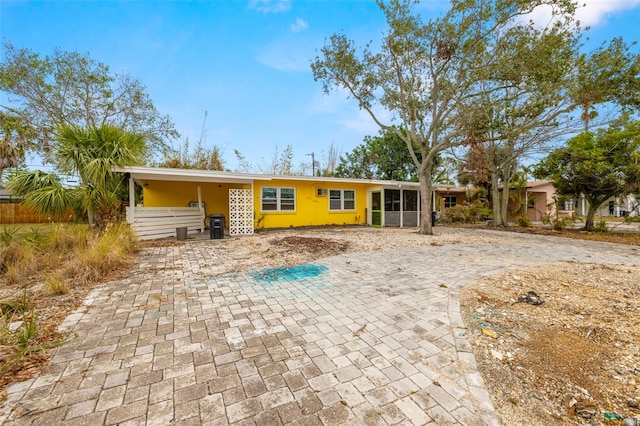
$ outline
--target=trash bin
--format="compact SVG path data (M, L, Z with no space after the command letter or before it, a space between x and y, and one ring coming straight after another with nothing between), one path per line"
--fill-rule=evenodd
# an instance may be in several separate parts
M187 240L187 227L177 227L176 230L176 236L178 241L183 241Z
M434 210L431 215L431 220L432 226L435 226L436 224L436 213Z
M224 239L225 220L225 216L222 214L212 214L209 216L210 228L210 239Z

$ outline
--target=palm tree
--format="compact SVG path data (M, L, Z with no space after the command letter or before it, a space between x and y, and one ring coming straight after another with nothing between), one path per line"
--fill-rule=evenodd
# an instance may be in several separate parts
M90 225L96 225L96 213L99 209L112 207L116 201L115 192L120 182L114 171L116 167L140 164L146 149L145 140L142 135L125 131L112 125L85 128L64 125L58 128L56 132L57 148L53 155L54 165L61 174L79 176L79 185L74 188L65 188L57 176L39 171L31 172L19 172L10 179L7 186L16 195L25 196L25 204L30 205L38 212L48 214L61 212L69 208L78 208L87 215L87 219Z

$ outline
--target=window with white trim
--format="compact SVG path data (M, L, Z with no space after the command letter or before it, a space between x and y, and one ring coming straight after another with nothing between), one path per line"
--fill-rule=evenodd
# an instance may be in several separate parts
M329 189L329 211L355 210L355 190L347 190Z
M261 207L262 211L295 211L295 188L269 187L263 187L261 193Z

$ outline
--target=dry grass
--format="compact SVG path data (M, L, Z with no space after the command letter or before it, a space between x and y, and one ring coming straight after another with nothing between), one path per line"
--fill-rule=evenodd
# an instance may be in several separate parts
M137 250L139 243L128 225L122 224L116 224L107 228L104 233L91 239L88 243L86 249L82 250L73 261L68 263L65 269L65 275L82 284L93 283L124 267L131 265L133 261L131 254Z
M95 284L111 277L128 267L134 260L134 255L138 247L138 241L127 224L116 224L99 233L84 225L65 224L45 227L34 227L29 229L9 228L0 231L0 386L17 379L23 380L34 374L47 359L46 350L61 341L62 337L57 331L57 324L82 300L76 296L83 295Z

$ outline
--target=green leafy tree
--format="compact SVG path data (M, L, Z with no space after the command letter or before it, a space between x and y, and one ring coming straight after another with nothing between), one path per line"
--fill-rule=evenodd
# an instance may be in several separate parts
M115 206L116 199L115 194L122 180L122 176L114 171L118 167L140 164L146 149L144 135L124 131L112 125L104 125L100 127L83 128L74 126L62 126L56 130L56 149L53 154L53 161L60 174L80 177L78 187L69 188L63 185L58 175L41 171L18 171L9 179L7 186L13 194L24 197L24 202L42 214L59 214L71 209L79 210L85 214L90 225L104 225L104 219L110 216Z
M340 161L335 171L337 177L365 179L377 179L407 181L417 181L418 170L406 148L406 143L395 132L385 131L380 131L378 136L365 136L363 143L359 145L351 152L340 157Z
M627 110L640 108L640 60L640 55L632 52L629 46L620 36L607 43L605 42L592 52L581 54L575 68L576 73L571 95L573 99L582 109L581 118L585 131L589 131L590 124L598 115L596 107L601 104L612 103Z
M570 0L525 0L514 2L467 0L453 0L449 11L425 24L413 10L411 2L393 0L377 3L386 16L388 29L382 40L379 51L373 52L369 45L360 50L344 34L335 34L331 36L312 65L315 80L321 82L326 93L335 88L345 89L382 129L396 134L403 141L418 171L422 202L420 232L432 234L431 220L433 179L438 155L444 151L462 144L487 130L468 124L474 115L472 106L500 88L499 84L485 84L486 80L496 78L487 72L495 69L497 64L515 64L519 56L514 54L514 48L504 49L510 41L502 35L513 33L514 29L534 26L516 18L531 12L539 4L549 4L555 13L569 18L575 10L575 6ZM380 108L392 113L397 123L387 122L376 111ZM570 19L564 19L558 30L575 31Z
M554 150L541 162L535 168L534 175L539 178L547 178L551 180L559 195L578 198L582 193L589 204L585 225L586 230L593 230L595 213L601 204L611 197L640 192L640 121L630 121L626 115L605 129L599 129L595 132L584 132L569 140L567 146Z
M127 132L143 135L153 149L165 148L165 141L178 136L171 119L160 114L153 104L144 85L138 80L125 73L113 73L108 66L91 58L88 54L55 50L52 56L43 56L26 48L18 48L7 42L3 42L3 60L0 64L0 90L7 95L8 103L0 106L11 115L19 118L22 125L27 126L35 132L31 139L45 155L52 151L51 141L55 141L56 129L60 126L87 128L99 128L106 125L116 126Z

